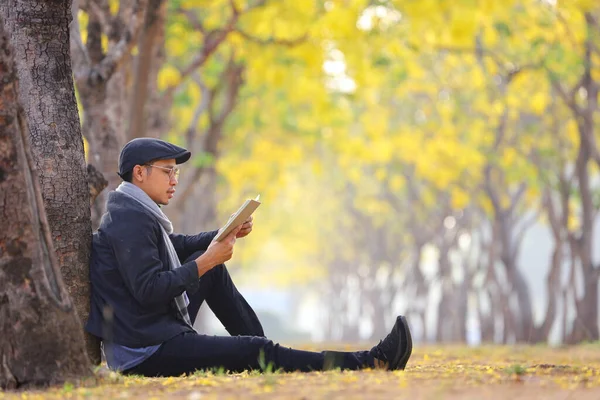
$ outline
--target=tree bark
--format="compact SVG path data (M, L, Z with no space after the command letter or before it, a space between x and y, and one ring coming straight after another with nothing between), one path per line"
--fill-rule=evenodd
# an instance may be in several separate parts
M156 28L153 32L154 36L152 53L151 56L153 60L150 70L148 79L149 93L150 93L148 103L145 107L146 111L145 113L146 117L144 136L149 137L160 138L169 131L170 123L170 107L163 105L162 94L158 86L158 75L162 67L166 61L166 54L165 43L167 8L165 2L160 8L156 16L157 20L154 25Z
M144 21L144 27L141 33L138 47L139 51L135 65L136 72L134 75L134 82L131 100L129 128L129 133L128 137L131 139L139 137L146 136L146 119L145 107L147 102L149 85L149 81L153 71L152 64L156 61L153 57L156 49L155 42L159 37L161 32L164 28L164 20L162 17L165 4L164 0L149 0Z
M89 263L91 236L89 194L81 131L73 84L69 46L69 24L71 20L70 1L49 1L5 0L0 5L0 10L6 19L6 29L13 39L18 76L20 81L19 95L25 107L25 113L30 132L32 154L36 161L44 204L61 271L81 321L86 321L89 313ZM85 335L88 354L93 362L99 361L99 345L96 338Z
M109 190L114 190L121 180L116 173L118 169L118 160L120 149L125 143L124 138L118 135L108 111L107 90L107 83L102 83L94 87L80 84L78 86L82 107L84 111L84 121L83 126L89 145L89 153L90 163L100 171L108 183L108 189L99 193L93 205L93 228L97 229L101 217L105 210Z
M89 79L92 69L81 60L81 56L75 52L73 59L76 68L75 75L83 113L83 122L82 131L88 142L89 162L107 179L108 189L99 193L92 207L92 228L97 229L101 217L104 212L108 191L113 189L120 183L117 174L119 152L125 141L123 135L118 135L117 122L120 118L109 111L112 105L124 105L120 101L118 94L109 99L109 83L117 78L118 72L111 74L110 80L93 81ZM89 16L87 50L86 56L94 66L102 62L101 36L102 32L101 25L96 15L93 13ZM119 92L125 91L122 87Z
M14 388L36 385L45 385L83 377L91 372L85 350L83 335L75 309L62 280L45 212L39 184L29 146L28 130L23 110L19 105L17 91L17 77L11 49L0 18L0 213L3 217L0 232L0 388Z
M79 94L83 113L83 124L82 131L88 142L89 162L103 174L108 184L108 189L99 193L92 207L92 228L96 229L105 210L108 191L115 189L120 182L117 172L120 150L127 140L126 129L129 112L128 108L129 90L128 73L132 58L130 54L139 32L143 15L148 0L120 0L118 14L112 15L106 1L93 0L87 3L80 0L73 0L72 13L75 17L71 26L71 48L75 80ZM87 38L84 45L76 17L80 6L85 8L88 15ZM108 39L108 49L104 49L102 45L103 36Z

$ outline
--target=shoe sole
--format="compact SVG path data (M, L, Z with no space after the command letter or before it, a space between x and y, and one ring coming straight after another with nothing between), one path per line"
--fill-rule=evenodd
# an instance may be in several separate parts
M406 340L406 350L402 353L397 355L394 361L392 369L397 370L404 370L409 359L412 353L412 339L409 327L405 317L400 315L401 326L401 330L402 328L404 333L404 337Z

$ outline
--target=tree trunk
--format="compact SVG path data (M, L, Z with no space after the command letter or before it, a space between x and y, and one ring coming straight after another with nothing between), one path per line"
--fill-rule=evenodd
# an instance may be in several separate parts
M89 69L78 52L75 52L73 59L76 69L75 74L83 115L83 122L82 131L88 142L88 154L89 162L104 176L108 183L107 189L99 193L92 207L92 227L95 231L99 225L100 219L105 210L108 192L114 189L120 183L120 179L116 173L118 169L118 160L120 149L125 143L124 135L119 133L118 124L124 116L122 110L125 104L125 87L122 76L118 71L112 74L109 80L89 80ZM91 62L96 65L100 64L103 59L103 53L101 45L102 29L101 24L94 12L89 15L87 53ZM116 81L121 81L116 91L110 84Z
M6 17L6 29L13 39L18 76L20 81L19 95L25 107L25 113L30 131L32 153L37 165L43 200L61 272L80 318L85 322L89 313L89 262L91 239L89 192L87 185L87 176L80 125L73 84L69 45L69 24L71 20L70 1L50 1L6 0L0 3L0 13ZM97 339L86 334L86 345L88 354L93 362L99 361L99 347Z
M84 342L79 320L61 277L41 194L40 188L29 147L28 131L24 113L17 100L17 76L11 50L0 18L0 213L3 217L0 235L0 389L36 385L45 385L80 378L91 372L86 355Z
M582 137L576 165L576 174L579 185L582 216L581 220L582 224L580 237L571 240L571 250L577 255L579 262L584 283L582 295L575 298L577 312L572 331L570 341L575 343L584 340L594 341L599 339L598 318L598 270L592 263L592 247L594 230L593 226L594 216L596 212L593 203L589 169L590 151Z
M456 286L457 291L456 296L456 319L455 317L456 325L456 341L463 343L467 342L467 327L468 305L468 300L470 289L470 280L465 278L460 284Z
M512 279L514 291L515 290L519 307L519 319L518 330L516 336L516 340L519 342L531 342L534 334L534 325L531 298L528 285L523 275L516 264L514 267L514 279Z
M93 1L73 0L72 13L75 17L71 26L71 58L73 62L75 79L81 102L83 115L83 134L88 142L89 162L103 174L109 184L107 190L100 192L92 208L92 228L96 229L105 210L108 192L116 187L121 182L117 174L119 153L126 140L126 128L129 115L128 105L130 80L131 50L135 45L147 0L119 0L119 9L116 15L111 14L108 2L95 0ZM84 44L82 40L77 18L80 6L88 15L87 36ZM108 48L103 48L103 39L108 39Z
M598 279L593 280L589 280L584 283L584 294L581 299L576 299L576 308L577 312L576 317L573 323L573 329L570 340L571 343L578 343L584 341L596 341L599 335L598 330Z
M438 305L438 318L436 330L436 342L441 343L451 341L451 334L453 322L452 308L453 296L453 290L450 261L448 257L449 247L445 240L442 238L442 243L438 246L439 250L438 265L438 272L437 276L441 283L440 291L441 295Z
M125 143L122 137L117 134L108 111L107 90L107 85L103 83L92 87L82 84L78 85L84 118L83 129L89 144L89 162L99 170L108 182L108 188L100 192L93 205L93 229L97 229L100 219L106 208L108 192L115 189L121 181L116 173L118 169L118 160L120 149ZM113 75L114 80L117 75Z
M156 30L154 31L155 37L153 41L152 57L153 61L150 71L148 80L149 90L150 93L145 115L147 119L145 126L144 136L159 138L168 133L170 125L170 111L171 107L165 105L162 98L162 94L158 86L158 75L162 67L166 61L165 38L167 11L166 3L163 3L157 14Z
M548 188L544 194L544 203L553 236L554 246L552 254L550 268L546 280L546 286L547 300L545 316L541 324L535 327L532 342L536 343L541 342L545 342L549 339L550 332L557 318L558 298L561 292L560 287L560 281L563 258L563 222L566 229L568 220L568 207L569 191L564 189L570 189L563 176L560 176L560 200L559 205L560 215L554 204L551 193Z
M138 55L135 64L135 69L133 89L131 100L129 126L129 132L128 137L131 139L146 136L146 117L145 108L148 96L149 82L150 78L156 78L151 72L157 68L152 68L152 64L157 60L154 58L156 46L155 42L160 36L165 21L162 17L164 12L165 4L164 0L149 0L144 22L144 27L139 39L138 50Z
M511 218L509 213L505 211L496 209L496 217L499 230L499 238L501 245L501 250L500 259L504 267L507 280L510 289L508 295L515 294L518 302L518 311L511 310L514 316L514 327L515 340L518 342L527 342L531 340L533 333L533 313L529 288L517 264L517 257L521 243L516 243L513 237L514 227L513 222L516 218Z

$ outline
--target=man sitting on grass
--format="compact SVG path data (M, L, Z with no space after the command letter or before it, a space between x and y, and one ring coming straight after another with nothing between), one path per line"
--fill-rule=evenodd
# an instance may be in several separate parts
M93 236L90 276L92 288L90 316L85 329L102 339L105 355L110 368L128 374L139 374L147 376L176 376L202 369L221 368L231 371L260 368L261 364L288 371L311 371L331 368L352 369L383 367L393 370L404 369L412 351L412 340L405 317L399 316L390 334L371 350L352 352L310 352L283 347L265 338L262 326L253 310L236 288L223 263L231 259L236 239L244 237L252 231L252 217L220 241L212 241L218 231L189 235L174 234L172 224L159 207L173 199L179 171L177 165L187 161L191 154L185 149L157 139L142 138L132 140L120 151L119 174L124 182L108 196L107 212L103 215L99 229ZM204 300L222 323L231 336L210 336L197 333L192 327L196 315Z

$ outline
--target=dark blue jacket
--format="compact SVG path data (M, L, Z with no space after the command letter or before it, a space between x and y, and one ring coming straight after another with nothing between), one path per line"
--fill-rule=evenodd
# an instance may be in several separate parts
M136 201L118 192L110 192L106 212L103 216L98 232L93 235L90 269L91 291L91 310L85 329L92 334L106 340L129 347L142 347L159 344L182 332L191 331L190 327L180 320L173 299L185 290L190 295L198 290L199 280L196 263L191 261L174 270L170 270L167 250L158 220L149 213ZM198 250L206 250L217 231L190 236L173 234L171 240L181 262Z

